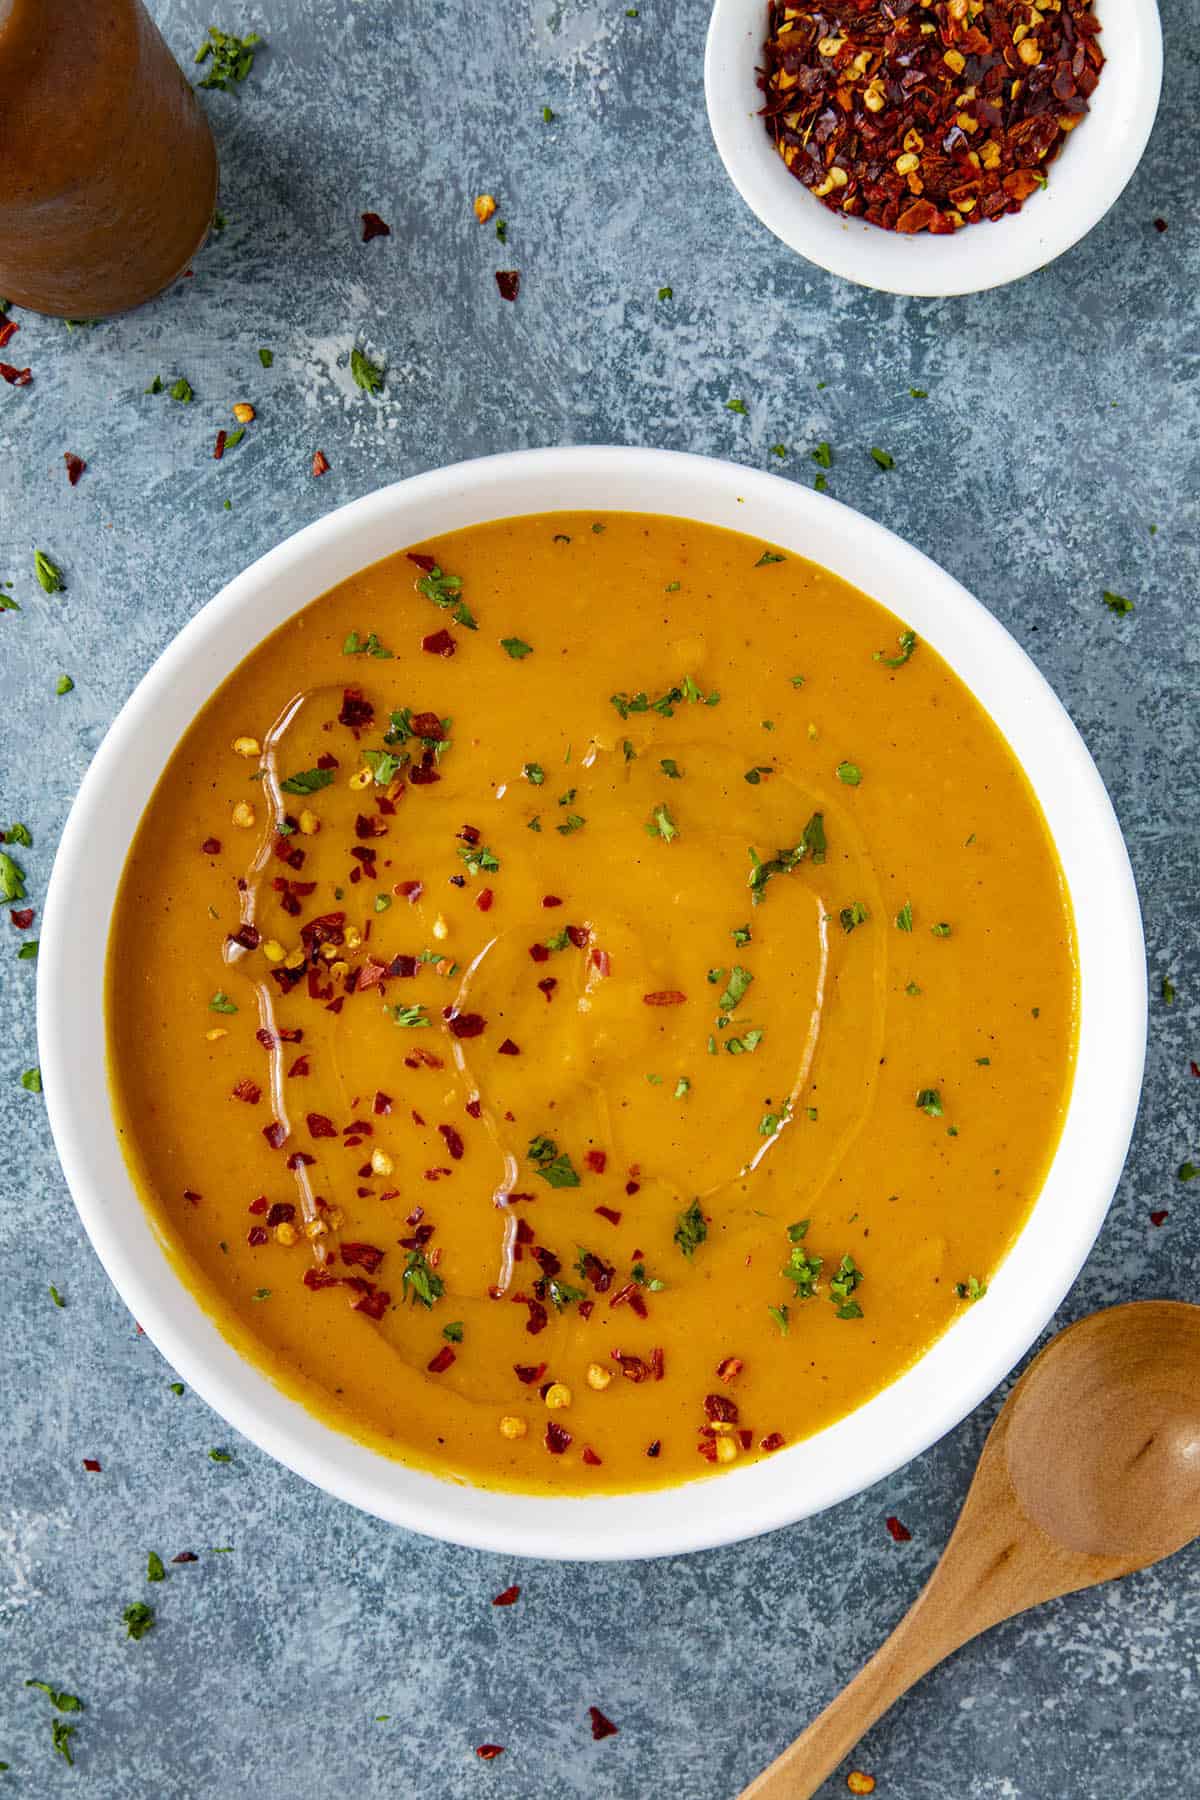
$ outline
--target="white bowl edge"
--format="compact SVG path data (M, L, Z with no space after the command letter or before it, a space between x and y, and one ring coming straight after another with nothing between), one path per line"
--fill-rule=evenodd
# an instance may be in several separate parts
M95 1251L136 1318L183 1379L238 1431L317 1486L388 1521L455 1543L517 1555L596 1560L677 1554L746 1538L808 1516L879 1481L949 1431L1010 1371L1051 1318L1093 1245L1120 1176L1137 1108L1146 1036L1145 964L1139 909L1129 861L1106 791L1074 726L1031 661L992 615L924 554L840 503L766 474L679 452L599 447L518 451L412 477L355 501L296 533L228 585L175 638L126 702L91 764L63 833L44 910L38 978L39 1043L48 1115L66 1178ZM337 581L392 551L492 517L569 509L658 512L725 526L810 556L880 600L940 651L986 707L1025 767L1047 816L1073 897L1079 941L1081 1026L1077 1071L1058 1152L1026 1227L993 1280L987 1301L968 1310L913 1368L849 1417L770 1459L676 1489L595 1498L537 1497L457 1485L379 1455L323 1424L235 1352L175 1274L130 1180L115 1133L106 1086L103 975L109 919L126 852L142 810L183 726L260 637Z

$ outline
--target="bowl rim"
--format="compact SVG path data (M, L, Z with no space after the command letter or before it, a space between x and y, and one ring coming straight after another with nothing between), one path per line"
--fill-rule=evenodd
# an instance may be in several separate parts
M839 219L790 174L771 144L760 116L756 72L765 32L766 0L714 0L705 51L705 94L711 132L728 175L750 209L784 243L816 265L851 282L887 292L920 297L947 297L983 291L1014 281L1047 265L1083 238L1116 202L1137 168L1155 120L1162 81L1162 33L1156 0L1096 0L1095 11L1102 23L1120 27L1120 55L1109 58L1091 101L1090 112L1055 161L1047 188L1029 199L1018 214L967 227L946 238L889 233L862 220Z
M169 643L122 707L85 775L61 839L44 908L38 975L39 1046L48 1116L64 1173L92 1247L137 1320L179 1375L235 1429L314 1485L387 1521L468 1547L543 1558L605 1560L677 1554L745 1539L815 1513L880 1481L959 1423L1014 1366L1053 1315L1094 1243L1122 1170L1139 1098L1145 1041L1146 985L1141 921L1131 868L1112 806L1082 739L1042 675L997 619L922 552L841 503L772 474L670 450L582 447L509 452L413 476L337 508L268 551L208 602ZM992 1282L987 1304L967 1309L913 1366L848 1417L770 1458L677 1488L591 1498L529 1495L471 1486L397 1462L321 1422L232 1347L179 1278L124 1165L105 1082L103 972L112 904L132 834L180 730L253 645L332 584L393 550L489 519L577 508L598 511L654 511L741 530L823 563L886 603L939 651L985 706L1021 761L1047 816L1075 904L1080 976L1080 1032L1075 1077L1059 1146L1028 1220Z

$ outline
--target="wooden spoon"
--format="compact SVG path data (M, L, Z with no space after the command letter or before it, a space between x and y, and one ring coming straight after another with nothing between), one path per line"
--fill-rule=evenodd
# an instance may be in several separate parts
M1019 1380L989 1435L957 1526L933 1575L893 1634L853 1681L777 1760L744 1790L741 1800L808 1800L876 1720L928 1670L985 1629L1046 1600L1114 1579L1164 1558L1200 1535L1200 1306L1151 1300L1093 1313L1052 1340Z

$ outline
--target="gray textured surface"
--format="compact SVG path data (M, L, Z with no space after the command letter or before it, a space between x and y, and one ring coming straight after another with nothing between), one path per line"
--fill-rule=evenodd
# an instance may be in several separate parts
M996 610L1065 698L1112 789L1142 886L1153 993L1147 1088L1133 1154L1103 1235L1061 1318L1130 1296L1200 1297L1198 1202L1172 1171L1200 1142L1200 945L1197 940L1197 319L1193 145L1200 86L1190 8L1168 17L1165 103L1145 162L1117 208L1073 254L1012 290L957 302L906 302L852 290L794 259L747 214L716 161L702 107L703 0L642 0L637 20L616 0L516 0L469 14L443 0L283 0L220 18L271 40L242 94L206 96L222 152L225 229L178 288L138 314L83 332L24 315L14 348L36 373L28 390L0 389L0 570L24 610L0 617L0 821L28 819L30 895L40 902L65 811L108 721L154 656L213 590L287 532L386 480L477 453L539 443L622 441L686 447L765 467L776 440L792 447L783 473L811 481L810 445L834 444L831 490L928 550ZM5 1168L0 1287L6 1329L0 1749L15 1793L288 1800L386 1796L726 1800L838 1687L905 1609L946 1538L996 1401L896 1478L833 1513L749 1546L651 1566L520 1566L407 1538L322 1497L239 1441L227 1467L204 1454L229 1435L137 1335L84 1239L57 1168L40 1101L16 1085L34 1052L33 973L2 922L0 1112ZM859 1751L882 1800L1130 1800L1196 1793L1200 1546L1170 1565L1003 1627L928 1679ZM50 1705L21 1683L45 1677L85 1697L74 1773L50 1756ZM196 0L156 7L176 53L190 55L210 17ZM368 401L343 366L354 341L387 359L386 395ZM246 442L217 466L212 435L243 396L260 408ZM154 1590L143 1584L147 1548L203 1553ZM47 600L31 578L35 542L64 565L67 594ZM157 1604L159 1626L140 1643L123 1639L121 1608L143 1596ZM508 250L469 211L478 190L501 197ZM142 395L155 372L194 382L192 407ZM620 1723L619 1737L593 1745L585 1716L594 1701ZM390 240L358 242L362 208L392 223ZM518 304L497 300L495 268L522 270ZM525 1588L517 1608L493 1612L489 1598L514 1578ZM1108 615L1103 588L1137 598L1131 620ZM67 448L91 465L75 492L63 479ZM490 1738L508 1754L484 1768L472 1747ZM903 1547L884 1534L892 1511L914 1532ZM320 445L333 470L314 483L308 461ZM897 461L883 476L866 455L874 443ZM1157 998L1166 970L1179 988L1172 1010Z

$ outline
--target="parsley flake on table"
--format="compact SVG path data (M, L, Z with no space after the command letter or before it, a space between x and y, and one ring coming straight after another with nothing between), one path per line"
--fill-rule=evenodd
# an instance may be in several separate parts
M13 858L4 851L0 851L0 900L5 903L25 898L24 870Z
M147 1571L146 1578L148 1582L155 1583L164 1581L166 1577L166 1571L161 1558L157 1552L150 1550L147 1556Z
M1102 594L1103 602L1108 609L1117 616L1122 617L1127 616L1135 611L1135 602L1126 597L1106 590Z
M824 470L829 470L832 466L832 454L831 447L828 441L821 441L810 453L811 458Z
M55 1754L61 1755L69 1766L74 1767L71 1743L76 1727L56 1718L52 1723L52 1748Z
M1184 1161L1177 1169L1177 1178L1182 1182L1189 1182L1200 1177L1200 1166L1189 1159Z
M862 1273L849 1255L843 1255L836 1274L829 1279L830 1297L835 1306L836 1316L843 1320L860 1319L863 1315L861 1305L851 1297L862 1282Z
M1173 982L1168 975L1164 975L1161 979L1160 991L1163 1002L1167 1005L1173 1005L1176 997L1176 990ZM0 865L0 881L2 881L3 874L2 865Z
M50 1284L48 1290L50 1296L54 1305L60 1309L65 1309L67 1304L65 1299L54 1284Z
M871 447L870 452L871 457L881 471L888 471L894 468L894 458L887 452L877 447Z
M660 302L669 300L673 298L673 288L669 286L663 286L658 291L657 297Z
M686 1259L691 1260L697 1248L708 1238L708 1228L698 1198L678 1215L673 1239Z
M146 1603L141 1601L129 1604L124 1610L122 1617L129 1639L140 1640L155 1624L154 1609Z
M258 350L258 356L263 369L272 368L274 359L273 351L267 347L260 347Z
M782 460L786 459L787 453L787 448L783 443L778 443L770 447L770 453Z
M62 1691L56 1690L49 1684L37 1679L26 1679L25 1687L37 1689L46 1695L55 1709L65 1713L77 1713L85 1710L84 1704L78 1696Z
M263 41L259 34L253 32L241 38L210 25L207 38L203 41L195 54L195 64L209 64L204 76L197 85L203 89L217 89L228 92L231 86L242 83L252 70L256 49Z
M377 394L383 387L385 375L385 367L376 363L356 346L351 349L349 365L353 380L359 388L370 394Z
M27 826L19 821L13 823L6 833L0 833L0 843L5 842L16 844L26 847L32 847L32 836Z
M233 1460L232 1454L222 1448L214 1447L209 1449L207 1453L210 1460L215 1463L222 1464L231 1464Z
M55 693L57 697L62 697L74 690L75 684L73 680L69 675L65 673L59 676L55 686Z
M178 377L167 391L170 397L180 403L187 404L191 402L194 397L194 391L186 377Z
M35 574L40 586L48 594L66 590L61 568L42 549L35 549L34 556Z
M41 1094L43 1090L40 1068L34 1067L23 1072L19 1078L21 1087L26 1091L37 1094Z
M730 398L726 403L726 410L745 416L748 411L745 401L739 398Z
M527 1155L539 1175L553 1188L579 1187L580 1177L567 1153L560 1151L556 1142L548 1136L538 1135L530 1140Z

